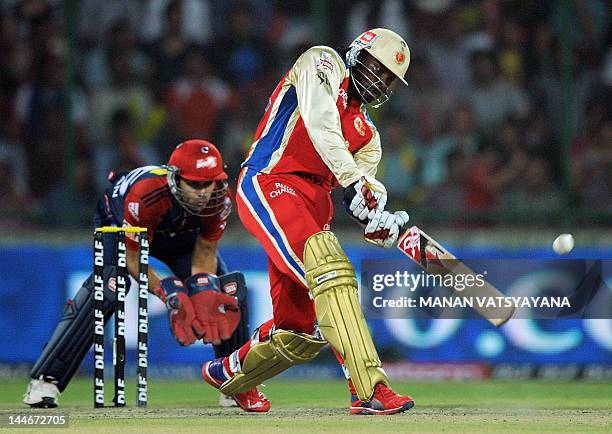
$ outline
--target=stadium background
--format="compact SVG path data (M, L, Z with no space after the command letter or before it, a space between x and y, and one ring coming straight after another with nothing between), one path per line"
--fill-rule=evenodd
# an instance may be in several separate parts
M385 26L405 35L412 50L412 62L407 77L410 88L398 88L390 102L372 114L382 134L384 156L381 177L393 199L391 207L407 209L414 221L463 257L550 257L549 244L558 232L574 232L579 246L572 257L612 258L610 225L612 189L612 59L609 2L601 0L575 1L309 1L100 1L5 0L0 5L0 290L4 302L0 307L0 376L25 376L60 315L64 304L91 267L91 211L109 170L165 161L174 144L187 137L208 137L220 147L234 180L266 101L277 80L304 48L320 43L340 48L367 27ZM410 376L465 378L494 376L612 379L612 320L598 320L515 323L497 331L483 321L372 321L374 337L394 377ZM253 326L269 315L264 256L234 216L220 247L231 267L247 272ZM154 375L192 376L211 351L204 346L178 347L168 331L163 307L153 303L150 364ZM356 265L363 257L390 258L400 254L366 247L341 211L334 225ZM289 370L289 375L340 375L328 351L319 360L320 366Z

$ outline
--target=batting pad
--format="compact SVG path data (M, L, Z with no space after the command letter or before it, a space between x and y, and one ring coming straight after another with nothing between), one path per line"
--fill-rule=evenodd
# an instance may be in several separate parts
M230 396L245 392L280 373L294 365L306 363L316 357L327 342L307 334L292 332L278 329L272 333L268 341L253 345L249 350L242 364L240 372L236 373L233 378L222 385L219 391Z
M348 370L360 400L365 401L370 400L376 384L380 382L390 386L389 382L375 348L359 303L357 289L357 282L354 269L348 258L342 249L335 235L329 231L322 231L313 235L306 241L303 261L306 273L306 278L311 294L314 299L316 315L320 331L328 342L340 353Z

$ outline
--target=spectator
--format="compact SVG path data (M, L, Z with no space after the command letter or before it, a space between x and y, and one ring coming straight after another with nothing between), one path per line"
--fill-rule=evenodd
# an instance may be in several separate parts
M16 181L19 177L18 172L12 164L11 160L0 157L0 216L2 223L2 230L6 231L25 227L25 218L31 210L32 199L21 191Z
M187 51L183 68L183 72L170 88L166 102L166 106L170 116L180 136L193 138L203 137L215 140L220 118L224 109L229 102L230 92L227 86L219 79L211 74L210 68L202 52L196 48L192 48Z
M381 133L385 144L384 157L382 161L380 173L376 175L386 187L391 200L395 201L391 207L400 208L407 202L419 201L422 196L421 181L422 159L423 151L416 141L409 139L408 123L397 117L388 117Z
M529 109L529 103L526 95L523 90L511 84L499 75L499 70L494 52L479 51L472 55L472 77L473 83L466 98L473 107L478 127L491 134L502 120L508 116L526 117Z
M64 153L62 138L62 131L64 119L64 109L67 97L71 97L71 122L74 129L77 152L87 153L87 143L84 137L88 111L87 102L84 95L79 88L73 88L71 92L67 91L63 83L63 73L64 61L62 57L51 52L47 52L34 67L32 80L26 82L19 87L15 100L15 116L19 127L21 139L25 146L31 178L30 189L34 196L39 198L45 195L47 190L63 178L59 170Z
M529 216L534 222L547 223L554 222L559 216L563 199L560 190L553 180L550 162L542 157L532 156L527 159L525 170L521 174L520 182L513 184L513 188L502 194L500 207L502 211L499 218L506 216L505 222L510 223L519 215Z
M424 157L424 166L422 180L425 185L434 185L442 183L447 176L447 160L450 154L454 152L458 152L465 157L472 157L477 153L480 143L480 138L476 128L472 109L470 105L466 103L459 103L448 115L450 118L450 129L447 134L438 137L434 139L431 145L426 151Z
M339 1L326 4L329 19L314 23L309 2L252 0L217 2L209 0L85 0L78 2L76 44L67 44L63 3L58 0L10 1L0 5L0 161L8 160L18 194L24 194L35 208L44 198L59 197L64 174L60 169L66 156L93 166L96 185L101 187L108 169L143 164L170 150L165 147L189 136L205 136L224 144L230 174L236 175L263 108L262 104L277 83L272 81L303 44L343 45L350 27L396 27L411 35L412 62L407 75L410 88L397 87L398 96L380 110L371 113L386 142L393 145L384 153L380 175L398 195L397 208L444 196L452 179L461 178L449 161L467 164L465 200L479 209L493 210L505 207L562 178L568 165L575 204L590 209L607 210L610 183L606 126L610 116L612 80L610 13L604 0L557 2L436 1ZM76 61L76 79L70 90L65 86L70 59ZM127 148L128 160L117 160L113 146ZM517 182L523 176L538 187L528 191ZM560 145L572 136L569 161ZM534 173L539 168L547 173L538 180ZM66 148L67 132L75 138Z
M215 57L213 62L220 74L232 84L240 87L250 84L271 69L275 68L275 51L267 49L270 45L264 40L263 35L257 31L254 19L255 13L247 3L237 2L230 13L229 21L230 25L229 31L225 33L217 40L211 53Z
M167 5L165 9L163 30L158 38L153 43L149 44L148 51L150 56L155 62L155 85L165 87L178 78L182 71L182 67L185 55L189 44L182 31L183 9L181 0L172 0Z
M523 86L525 82L525 60L523 55L526 39L526 30L515 17L510 16L501 23L502 29L499 52L499 60L500 72L504 79L513 85L519 87Z
M92 142L97 146L103 144L109 135L109 129L111 117L118 109L127 108L133 120L139 125L148 119L152 105L152 96L148 88L135 80L130 61L130 53L122 51L118 52L108 52L107 59L111 75L111 82L109 86L94 90L91 97L91 110L92 114L89 131Z
M385 0L374 2L364 0L354 2L350 10L347 17L346 33L345 37L349 39L369 28L383 27L405 36L406 41L410 46L412 39L404 2L397 0Z
M451 104L468 90L470 83L470 61L468 48L464 44L465 37L464 32L464 24L459 14L452 12L441 17L441 22L437 23L439 31L433 35L436 37L434 43L426 48L433 74L432 75L449 97Z
M205 45L210 42L213 35L214 17L212 16L213 2L209 0L181 0L177 1L169 0L150 0L145 2L143 14L144 18L140 27L142 37L145 43L152 43L160 39L165 30L164 25L168 16L168 9L180 9L180 21L173 23L173 29L179 28L181 37L190 44ZM173 19L177 16L172 15Z
M477 157L471 162L467 179L467 201L468 209L479 211L493 211L498 204L498 196L515 181L516 181L523 171L527 163L527 159L524 153L520 150L515 151L510 157L507 162L504 162L502 155L496 146L489 144L484 144L481 148Z
M103 45L108 39L108 34L117 22L124 22L130 29L138 28L142 15L142 2L138 0L105 0L102 2L98 0L81 0L79 3L79 31L81 39L85 46L90 47L98 47Z
M581 169L581 177L578 189L578 196L580 205L596 209L601 209L612 210L612 176L609 175L612 171L612 118L608 117L599 124L593 141L584 151L580 159Z
M470 160L461 149L456 149L449 153L446 157L444 162L447 169L445 177L442 182L434 186L428 191L425 199L421 205L424 209L439 211L441 217L445 217L454 216L454 222L457 223L461 222L461 218L467 210L466 184Z
M398 97L392 100L391 108L404 118L407 124L411 126L411 135L420 142L424 144L430 142L436 134L443 130L445 117L452 104L452 100L435 79L427 59L418 55L414 55L408 73L409 86L397 87Z
M151 146L139 142L136 135L136 125L128 110L124 108L120 108L113 113L110 123L110 141L102 145L95 148L94 156L95 168L95 187L98 194L108 187L107 177L110 171L120 172L123 171L129 171L135 168L151 164L155 164L159 160L155 151Z
M109 29L106 36L106 43L98 45L84 56L83 72L82 76L87 88L91 90L103 87L108 87L111 83L111 75L107 60L109 53L124 53L127 57L130 65L130 69L138 81L142 82L147 80L150 69L150 60L143 51L138 48L136 42L136 36L130 23L127 19L122 19L113 24Z
M91 224L91 216L79 211L95 205L96 201L94 182L92 175L93 171L90 160L86 158L80 157L75 160L74 166L73 179L71 184L73 188L69 190L66 184L55 184L48 192L44 198L40 215L40 222L45 226L62 224L81 225Z

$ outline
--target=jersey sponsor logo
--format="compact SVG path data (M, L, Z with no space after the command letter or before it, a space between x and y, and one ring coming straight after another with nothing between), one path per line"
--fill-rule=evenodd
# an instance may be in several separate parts
M315 278L315 283L318 285L327 281L337 276L337 272L336 270L332 270L319 276Z
M354 120L354 126L356 130L361 137L365 136L366 132L365 124L361 118L362 117L356 117Z
M201 276L197 278L197 285L200 286L208 285L209 284L209 280L208 276Z
M223 292L224 292L229 295L234 295L237 291L237 286L236 282L229 282L223 286Z
M346 109L348 104L348 96L347 92L343 89L340 89L339 92L339 97L342 98L342 104L344 109Z
M374 33L370 31L367 31L360 36L359 40L371 44L378 36Z
M400 242L399 246L401 250L414 259L420 261L421 257L420 246L420 233L418 228L414 227L410 229L410 230Z
M315 75L319 78L320 82L319 84L322 85L324 84L329 86L330 84L329 80L325 72L321 71L320 71Z
M277 197L284 193L287 193L291 195L296 196L296 194L295 190L288 186L282 183L276 182L275 185L276 190L271 191L269 194L270 197L273 198Z
M139 221L139 203L137 202L129 202L128 205L128 211L133 218L137 221Z
M111 292L116 292L116 278L113 276L111 276L108 281L108 288L109 288Z
M204 168L212 168L217 166L217 158L214 156L207 156L206 158L198 159L196 162L196 167L197 169Z
M224 201L223 209L220 214L219 218L222 220L226 220L230 213L232 208L232 203L230 198L226 197Z

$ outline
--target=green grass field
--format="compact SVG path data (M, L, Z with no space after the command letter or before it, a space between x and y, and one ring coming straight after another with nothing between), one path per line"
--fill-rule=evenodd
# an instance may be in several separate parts
M315 433L348 432L352 433L451 432L612 432L612 384L602 383L533 381L529 382L502 381L472 382L394 383L394 389L409 394L415 399L416 406L406 413L392 416L347 416L348 399L345 383L340 381L315 382L293 381L270 381L263 390L272 402L273 408L268 414L245 413L235 408L221 408L217 406L218 393L201 381L150 381L149 406L145 410L134 407L134 388L128 387L128 407L122 409L108 408L93 410L92 405L92 382L88 379L77 379L61 397L61 408L56 410L34 410L20 404L26 381L0 380L0 414L10 413L46 414L59 413L68 414L70 419L69 430L83 432L204 432L213 433L246 432L269 433ZM110 403L112 386L107 389L107 398ZM29 431L20 428L20 433Z

